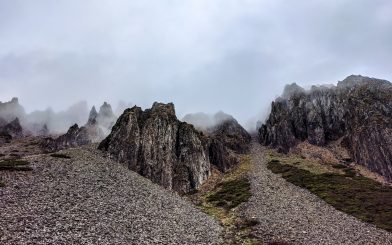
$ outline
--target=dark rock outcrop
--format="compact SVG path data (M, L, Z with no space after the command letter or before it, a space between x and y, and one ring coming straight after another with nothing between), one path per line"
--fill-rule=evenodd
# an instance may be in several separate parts
M234 153L241 154L245 153L249 150L249 146L251 139L251 135L231 116L221 111L213 115L211 115L204 113L187 114L182 120L193 125L198 129L204 132L209 138L209 154L211 162L221 171L226 172L240 161Z
M0 128L6 125L7 123L8 122L4 119L0 117Z
M234 117L221 111L213 115L202 113L186 114L182 120L195 126L197 129L202 131L209 136L214 138L222 142L224 146L240 154L245 153L248 151L251 138L250 134L240 125Z
M23 130L18 118L15 118L14 120L9 123L5 125L0 128L0 131L2 135L8 135L12 137L13 138L18 138L23 137Z
M129 168L134 171L169 189L182 193L188 192L198 188L209 177L211 169L208 152L208 140L202 133L197 131L192 125L179 121L176 117L173 104L168 104L154 103L151 109L143 110L139 107L134 107L130 109L126 109L113 127L111 134L99 144L99 149L107 152L120 162L124 164Z
M225 114L225 116L220 115L225 113L219 112L214 117L223 118L222 120L216 120L220 122L216 125L208 129L208 131L212 137L222 142L224 146L232 150L237 153L242 154L248 152L249 148L249 145L251 141L251 136L232 116Z
M218 139L214 137L210 137L209 144L209 157L212 164L217 167L218 170L222 172L226 172L234 166L239 163L239 160L233 152L226 147L223 142Z
M380 174L392 181L392 84L388 81L359 76L351 76L332 87L312 87L310 91L305 91L295 84L286 86L283 96L272 103L271 113L265 124L260 127L259 134L260 143L273 146L286 153L300 141L308 140L311 144L323 146L332 141L343 138L344 145L350 152L355 161Z

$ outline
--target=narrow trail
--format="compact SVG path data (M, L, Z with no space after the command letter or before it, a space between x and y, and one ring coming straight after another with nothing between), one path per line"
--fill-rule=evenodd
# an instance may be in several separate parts
M256 219L260 222L255 228L255 235L266 241L272 241L281 240L289 242L293 244L362 244L392 244L392 233L376 228L372 225L362 222L353 217L338 211L308 191L285 181L282 177L271 172L267 167L263 149L258 143L254 142L252 146L251 154L254 168L250 175L252 192L253 196L243 207L242 212L245 217Z

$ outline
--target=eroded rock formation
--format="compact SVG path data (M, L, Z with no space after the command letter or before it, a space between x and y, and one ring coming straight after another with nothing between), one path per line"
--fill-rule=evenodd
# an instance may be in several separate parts
M265 145L270 145L286 153L300 141L308 140L312 144L324 147L328 142L343 138L343 146L347 148L355 161L380 174L392 181L392 84L388 81L359 76L350 76L333 87L312 87L310 91L306 91L295 84L286 86L283 96L272 103L271 113L265 124L260 127L259 134L260 142Z
M221 116L225 113L220 112L215 115L215 117L222 118L222 120L216 120L220 122L212 127L208 129L209 134L215 138L223 143L223 145L237 153L241 154L248 152L251 139L250 135L232 116L225 114L225 116Z
M199 188L202 183L209 177L213 165L217 167L220 171L225 171L234 165L237 161L233 159L229 151L222 142L210 137L195 129L193 125L178 120L175 114L174 106L172 103L166 104L154 103L151 109L143 110L139 107L135 106L124 111L113 127L111 134L99 144L99 149L105 151L132 170L169 189L175 190L180 193L185 193Z
M144 111L139 107L135 107L125 110L114 126L110 135L99 145L99 149L106 151L116 158L120 162L124 163L127 167L136 172L167 188L183 193L196 189L207 179L210 174L210 163L208 153L208 139L201 133L194 129L192 125L179 121L176 117L173 104L168 104L154 103L153 107Z
M117 119L113 112L111 105L106 102L103 102L105 103L101 106L98 114L96 114L96 119L98 124L107 129L110 131ZM95 111L95 106L94 109ZM91 117L91 112L90 115Z
M246 153L249 149L249 145L252 137L249 134L232 116L221 111L213 115L202 113L187 114L182 120L193 125L198 129L204 132L209 138L209 153L211 162L221 171L224 172L228 170L239 162L239 160L235 153L240 154Z
M70 127L68 131L64 134L54 139L50 137L44 139L42 144L42 148L49 152L57 151L63 149L85 145L93 143L97 143L101 141L108 135L104 132L110 129L108 129L98 123L98 114L94 106L93 106L90 112L89 117L87 122L84 126L80 127L76 124Z

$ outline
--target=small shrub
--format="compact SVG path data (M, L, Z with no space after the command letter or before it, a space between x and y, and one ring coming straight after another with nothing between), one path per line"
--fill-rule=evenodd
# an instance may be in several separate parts
M345 169L348 167L342 164L333 164L332 167L336 169Z
M51 156L57 158L70 159L71 157L65 154L59 153L54 153L49 156Z
M30 171L33 169L29 166L29 162L25 160L11 158L9 159L5 159L0 161L0 171Z
M351 177L351 178L355 176L356 176L357 172L353 169L351 168L347 168L343 170L345 172L345 176L347 177Z
M250 219L243 219L239 222L236 224L237 228L242 229L250 228L255 226L259 224L259 221L257 219L253 219L254 218Z
M1 178L0 180L0 187L5 187L5 184L2 180Z

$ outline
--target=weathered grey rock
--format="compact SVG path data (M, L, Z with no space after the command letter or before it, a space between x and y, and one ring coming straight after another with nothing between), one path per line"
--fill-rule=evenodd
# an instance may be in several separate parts
M49 135L49 131L47 126L48 125L44 124L41 129L38 133L38 134L42 136L46 136Z
M214 115L210 115L205 113L201 113L187 114L182 120L193 125L198 129L204 132L210 139L210 144L209 148L211 164L212 163L217 166L220 171L225 172L237 163L239 162L235 155L232 151L238 154L248 153L251 138L250 134L231 116L221 111Z
M214 137L211 137L209 143L209 154L210 162L217 167L217 169L221 171L221 172L225 172L232 168L234 166L239 163L239 159L225 146L223 142L218 139Z
M104 102L104 103L100 108L99 112L96 116L96 120L98 124L110 130L113 126L116 121L116 117L113 112L111 105L106 102ZM91 112L90 115L91 117Z
M169 189L182 193L188 192L198 188L209 177L211 169L208 151L208 138L196 130L193 126L178 120L175 114L174 106L172 103L166 104L154 103L152 108L144 111L139 107L134 106L133 108L125 110L113 127L111 134L99 144L99 149L107 152L130 169Z
M23 130L21 126L18 118L15 118L14 120L0 128L0 133L1 131L2 135L8 135L12 137L13 138L18 138L23 137Z
M59 136L58 138L54 139L50 137L44 139L42 145L41 145L44 150L48 152L52 152L60 150L99 142L105 137L104 133L100 127L94 119L81 128L76 124L70 127L68 131L63 135Z
M7 123L8 122L4 119L0 117L0 127L2 127L6 125Z
M96 122L98 115L98 111L97 113L96 109L94 105L90 111L88 120L87 124L94 124Z
M359 76L350 76L333 87L314 87L309 91L298 89L298 85L287 86L284 93L285 97L279 98L273 102L270 115L266 122L259 130L260 143L273 146L286 153L300 141L307 140L312 144L322 146L331 141L344 137L344 146L348 148L354 160L372 170L392 180L392 84L388 81Z
M26 116L24 108L19 104L19 102L18 98L14 97L11 101L2 103L1 101L0 104L0 117L6 121L9 122L13 120L17 117L17 118L22 119Z

